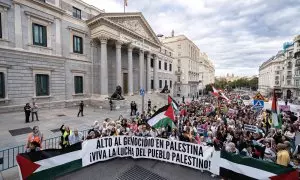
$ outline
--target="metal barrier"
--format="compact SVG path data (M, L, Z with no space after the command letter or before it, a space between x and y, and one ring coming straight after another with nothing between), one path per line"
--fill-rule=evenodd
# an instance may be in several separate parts
M0 171L3 171L14 167L17 166L16 157L18 154L23 153L26 151L26 145L19 145L21 146L16 146L14 147L1 150L0 151ZM51 138L44 140L43 139L42 148L45 149L59 149L61 148L59 144L61 137L62 136L58 136L56 137ZM84 131L80 131L83 135L85 137L87 136L88 130L82 130Z

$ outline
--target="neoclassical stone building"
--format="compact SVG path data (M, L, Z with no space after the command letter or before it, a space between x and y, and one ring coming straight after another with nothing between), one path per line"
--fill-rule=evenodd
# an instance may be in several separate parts
M148 92L157 92L166 85L172 90L174 82L174 75L172 66L173 60L173 51L162 44L144 17L141 13L107 13L80 0L0 0L1 29L0 34L0 112L21 110L25 103L35 101L41 106L47 106L64 107L77 101L94 99L103 100L114 92L117 85L122 86L124 94L130 95L137 94L142 87Z

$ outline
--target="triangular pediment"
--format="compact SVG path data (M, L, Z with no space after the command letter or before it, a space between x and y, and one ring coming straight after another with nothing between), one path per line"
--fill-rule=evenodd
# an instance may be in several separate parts
M118 25L123 27L143 37L144 38L157 44L160 44L160 42L156 36L156 35L150 26L141 13L103 13L102 16L103 17L110 20Z

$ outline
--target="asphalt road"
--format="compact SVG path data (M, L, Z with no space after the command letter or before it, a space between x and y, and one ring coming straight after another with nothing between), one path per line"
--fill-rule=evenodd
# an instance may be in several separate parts
M218 179L216 178L212 178L210 172L201 172L201 171L186 167L169 163L153 160L142 159L136 160L129 158L117 158L115 159L98 163L87 167L75 172L57 178L57 180L70 180L68 179L77 180L99 180L97 179L106 180L200 180L198 179L205 180Z

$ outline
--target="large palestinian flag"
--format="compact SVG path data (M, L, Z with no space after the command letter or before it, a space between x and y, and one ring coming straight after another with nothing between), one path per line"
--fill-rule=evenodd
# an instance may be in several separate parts
M157 128L166 127L167 125L171 125L171 127L174 127L174 122L175 118L174 115L174 111L172 105L166 105L156 111L154 114L147 122L151 127Z
M169 95L168 96L168 104L171 104L174 110L177 111L179 110L179 106L177 102Z
M229 153L225 151L221 151L221 158L219 162L220 168L220 173L219 171L220 176L225 178L232 179L250 180L255 179L260 179L264 180L268 179L275 180L298 180L298 173L296 169L291 168L279 165L274 163L261 160Z
M81 150L81 143L78 143L64 149L48 149L40 151L20 154L17 155L16 160L18 164L20 176L20 179L37 180L44 180L53 179L56 177L72 171L77 170L82 167Z
M278 107L276 94L275 93L275 89L273 93L272 106L271 108L272 112L272 122L274 127L280 129L281 127L281 116L279 119L278 116L277 111Z

